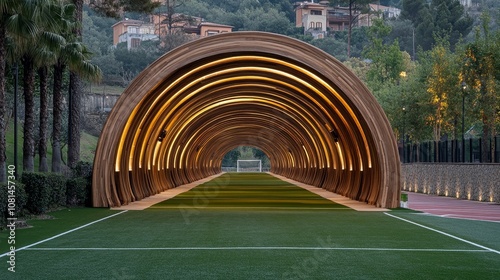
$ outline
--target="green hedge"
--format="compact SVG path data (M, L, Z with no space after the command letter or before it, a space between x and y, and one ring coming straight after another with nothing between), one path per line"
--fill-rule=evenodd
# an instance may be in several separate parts
M66 180L64 176L52 173L23 173L22 181L25 185L25 188L28 198L26 207L28 211L34 214L43 214L49 210L66 204Z
M73 179L78 181L71 182L72 186L76 187L78 189L71 191L78 193L78 198L74 195L70 198L74 200L72 201L77 201L78 204L71 204L68 202L69 205L73 205L86 206L91 207L92 201L92 179L93 163L80 161L72 171L74 171L72 175ZM85 185L83 185L83 180L85 181ZM75 186L76 183L79 186Z
M15 182L15 206L16 210L15 217L21 217L28 212L36 215L45 213L50 210L63 206L87 206L91 204L92 163L80 162L72 171L72 178L68 179L61 174L53 173L40 173L26 172L22 174L20 182ZM8 212L9 202L14 203L13 198L9 199L9 193L13 195L12 186L9 191L7 183L0 183L0 229L6 225L7 218L12 216Z
M68 206L80 206L89 204L89 194L90 194L88 186L88 181L86 178L79 177L73 178L66 181L66 202Z
M93 165L92 163L80 161L80 163L79 161L74 169L73 167L73 178L82 177L88 180L91 180L92 175Z
M14 217L18 218L19 217L23 216L24 212L24 208L27 202L27 195L25 191L24 185L20 182L15 182L15 189L11 188L9 189L7 183L0 183L0 217L1 219L0 224L0 228L5 228L7 222L7 218L13 217L8 213L9 205L14 206L15 210ZM9 194L14 195L14 201L12 196L9 201Z

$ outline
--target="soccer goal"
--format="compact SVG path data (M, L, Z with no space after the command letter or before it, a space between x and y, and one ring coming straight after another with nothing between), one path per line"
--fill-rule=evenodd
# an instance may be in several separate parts
M237 160L237 172L262 172L262 164L261 160Z

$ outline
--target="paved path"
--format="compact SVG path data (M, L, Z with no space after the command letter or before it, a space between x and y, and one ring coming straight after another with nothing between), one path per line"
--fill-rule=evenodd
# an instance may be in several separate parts
M286 182L293 184L325 198L334 202L348 207L354 210L359 211L373 211L377 212L384 211L389 211L385 208L381 208L362 202L353 200L343 196L323 189L318 187L309 185L299 182L293 180L273 173L269 173L269 174L278 178Z
M500 222L500 204L495 203L461 200L450 197L437 196L408 192L403 192L408 194L408 208L415 210L420 211L434 215L445 217L479 220Z

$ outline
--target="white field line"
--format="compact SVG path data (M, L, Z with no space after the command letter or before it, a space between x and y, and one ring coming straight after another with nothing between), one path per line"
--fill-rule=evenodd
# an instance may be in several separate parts
M490 220L475 218L471 218L467 215L466 217L464 214L464 216L453 214L433 214L425 212L421 213L412 213L415 215L430 216L437 217L450 218L455 219L468 220L485 222L500 223L500 221L494 220Z
M94 224L105 220L124 213L128 211L129 210L125 210L111 215L86 224L73 229L67 231L56 235L51 237L31 244L20 248L15 250L17 252L23 250L29 249L29 248L40 244L54 239L65 235L70 233L81 229ZM9 252L1 255L0 254L0 258L4 257L5 256L11 252Z
M128 248L124 247L120 248L100 248L91 247L87 248L29 248L25 250L34 251L118 251L163 250L179 251L186 250L186 251L191 250L325 250L348 251L386 251L431 252L491 252L487 250L453 249L415 248L348 248L336 247L159 247L155 248L141 247L135 247Z
M390 214L386 212L384 214L397 219L404 221L423 228L436 232L441 234L455 239L469 244L483 249L492 252L499 254L500 254L500 251L492 249L488 247L472 242L456 236L447 233L430 227L425 226L415 222Z

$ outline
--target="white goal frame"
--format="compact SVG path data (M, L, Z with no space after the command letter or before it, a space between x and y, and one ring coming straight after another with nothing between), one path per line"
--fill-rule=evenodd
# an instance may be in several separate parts
M257 171L241 171L240 166L240 162L259 162L259 170L258 172L262 172L262 160L237 160L237 172L255 172Z

